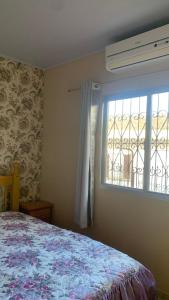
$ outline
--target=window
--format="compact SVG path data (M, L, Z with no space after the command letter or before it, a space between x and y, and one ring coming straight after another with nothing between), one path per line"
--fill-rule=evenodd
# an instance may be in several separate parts
M169 92L165 92L161 93L156 93L141 95L136 97L125 99L111 99L105 103L105 112L104 116L105 120L104 141L104 146L103 179L104 183L116 185L131 188L141 189L147 191L169 194Z

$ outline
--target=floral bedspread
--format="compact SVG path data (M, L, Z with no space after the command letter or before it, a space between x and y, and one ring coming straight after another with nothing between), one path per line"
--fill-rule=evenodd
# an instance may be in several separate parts
M102 244L82 235L53 226L21 213L6 212L0 214L0 300L51 300L55 299L62 300L74 299L87 300L137 300L155 299L155 283L151 272L145 268L138 262L126 255L116 250Z

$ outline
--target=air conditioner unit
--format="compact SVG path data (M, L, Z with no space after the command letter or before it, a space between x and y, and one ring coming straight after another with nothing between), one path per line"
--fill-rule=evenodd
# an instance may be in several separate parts
M106 47L106 70L113 72L120 69L137 65L141 63L149 62L153 62L155 60L163 58L169 57L169 24L158 28L138 35L118 42Z

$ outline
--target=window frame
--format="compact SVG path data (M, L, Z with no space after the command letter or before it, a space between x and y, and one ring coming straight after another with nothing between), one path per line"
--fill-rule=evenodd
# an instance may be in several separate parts
M149 148L151 144L150 142L151 138L151 129L150 131L152 119L149 117L152 110L152 95L162 93L169 92L169 86L164 88L159 87L150 89L140 90L118 94L112 94L103 97L102 108L102 128L101 137L102 135L101 142L101 158L100 183L102 188L109 190L119 190L123 192L127 191L132 193L136 193L144 196L144 197L160 199L165 200L169 200L169 194L161 193L148 190L150 177L148 172L150 168L150 160L148 155L146 155L148 150L149 155L151 155L151 149ZM112 183L105 183L106 173L106 167L105 169L106 161L106 149L107 139L106 135L108 122L108 103L113 100L115 101L120 100L137 97L141 97L146 95L147 99L146 124L145 135L146 133L145 140L145 148L144 165L144 169L146 166L146 170L144 170L143 181L143 189L136 188L119 185L116 185Z

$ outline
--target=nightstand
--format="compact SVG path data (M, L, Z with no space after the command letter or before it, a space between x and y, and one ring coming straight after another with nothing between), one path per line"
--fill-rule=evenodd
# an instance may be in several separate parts
M27 202L21 202L20 205L20 211L27 214L40 219L46 222L51 223L52 211L52 206L53 206L50 202L42 201L29 201Z

